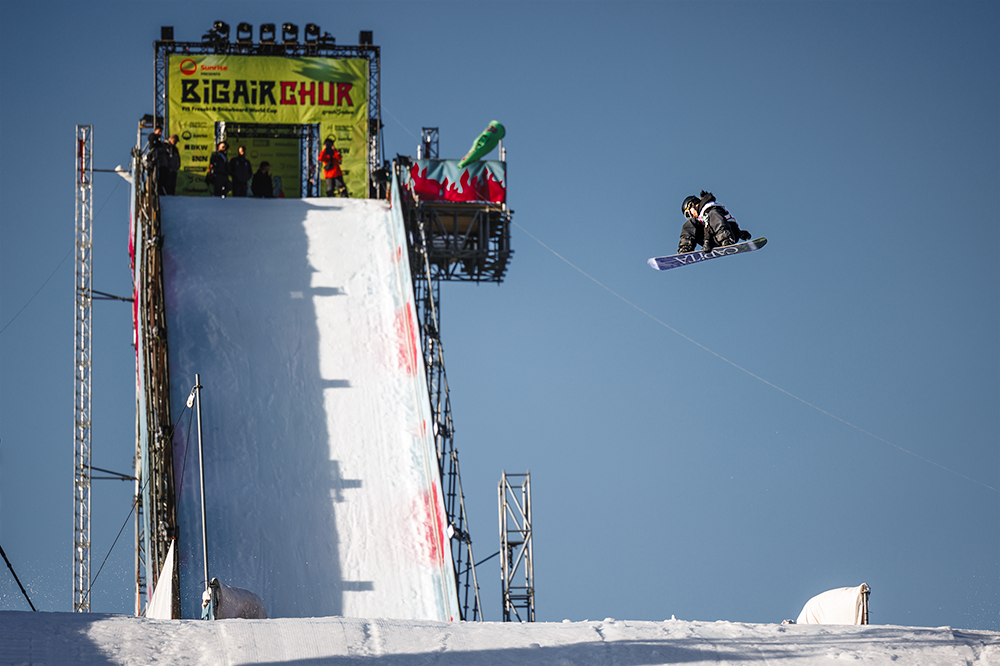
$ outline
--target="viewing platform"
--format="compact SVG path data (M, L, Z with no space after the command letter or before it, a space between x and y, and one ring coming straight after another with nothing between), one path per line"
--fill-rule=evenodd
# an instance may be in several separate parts
M397 164L407 230L414 235L424 233L428 263L434 278L457 281L502 282L513 252L510 246L510 230L511 212L506 205L506 161L480 160L460 169L458 160L419 159Z

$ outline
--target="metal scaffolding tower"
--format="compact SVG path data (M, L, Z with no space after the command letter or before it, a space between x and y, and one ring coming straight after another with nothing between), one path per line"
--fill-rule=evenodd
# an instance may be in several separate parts
M300 58L362 59L368 62L368 134L366 150L369 188L368 198L380 198L376 171L382 168L385 160L383 143L380 104L380 47L374 44L372 31L360 31L358 45L338 44L328 33L311 41L307 38L302 44L297 39L275 42L274 25L270 26L272 33L266 37L265 25L261 26L261 38L259 43L253 43L251 34L232 43L229 39L229 26L217 21L216 26L202 37L202 42L183 42L174 40L172 26L161 27L161 39L154 42L155 55L154 100L154 123L161 128L170 127L168 113L168 96L170 73L168 67L170 55L178 54L186 56L203 54L257 56L274 56ZM224 33L218 30L221 26L225 27ZM320 27L314 26L318 34Z
M438 315L440 303L440 282L432 276L432 270L428 260L426 239L423 226L419 226L411 244L412 259L411 268L417 311L420 320L421 346L423 353L433 420L433 428L439 469L444 489L445 510L448 517L451 535L450 540L463 620L483 621L471 539L461 483L457 450L454 446L454 432Z
M515 618L521 622L535 620L535 604L533 570L531 512L530 472L523 474L507 474L504 470L499 485L499 514L500 524L502 595L503 603L503 621L508 622ZM514 581L519 569L523 571L524 585L516 585ZM521 479L521 485L512 485L511 479ZM517 609L523 610L524 617Z
M136 504L136 615L142 613L158 583L158 578L167 559L170 543L178 532L174 494L172 437L173 427L170 414L168 356L160 213L156 160L141 152L142 131L151 127L144 119L140 124L138 145L133 150L134 237L135 255L133 269L136 275L135 296L138 300L137 343L137 361L141 384L137 393L136 454L137 463ZM176 576L170 583L176 592Z
M440 328L440 281L502 282L512 253L510 246L510 212L504 203L476 202L421 201L406 184L408 171L415 165L408 158L402 157L393 162L396 178L402 189L403 212L409 239L410 264L430 398L439 468L445 489L445 505L450 527L452 552L463 620L482 620L470 530L465 510L451 410ZM424 127L417 153L427 159L438 159L439 129Z
M91 517L90 513L91 481L91 370L92 280L93 163L92 126L77 125L76 130L76 194L75 215L76 229L75 292L75 404L74 427L74 505L73 612L90 612Z
M417 155L419 159L439 159L439 128L433 128L423 127L421 134L421 144L418 148Z

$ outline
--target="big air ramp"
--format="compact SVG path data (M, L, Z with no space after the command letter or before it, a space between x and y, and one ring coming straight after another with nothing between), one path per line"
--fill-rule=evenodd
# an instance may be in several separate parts
M385 202L350 199L267 200L166 197L161 199L164 267L172 412L176 418L174 459L178 516L182 617L200 617L203 575L197 427L184 407L198 373L201 383L209 576L261 595L270 617L346 616L449 620L459 618L456 592L430 417L401 215Z

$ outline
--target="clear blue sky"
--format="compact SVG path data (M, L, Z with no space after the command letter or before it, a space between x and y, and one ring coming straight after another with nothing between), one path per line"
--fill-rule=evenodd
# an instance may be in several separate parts
M386 155L414 154L421 127L440 127L442 157L461 157L490 119L505 124L515 255L503 285L448 284L442 290L442 332L475 552L480 560L497 551L496 486L501 470L532 473L538 619L547 621L615 618L780 622L824 589L870 583L873 623L1000 629L1000 96L999 8L994 2L367 2L363 3L4 2L0 9L0 288L0 541L40 610L71 610L72 560L74 125L94 124L96 169L127 163L140 116L152 112L153 49L161 25L173 25L180 40L198 40L214 21L318 23L341 43L356 43L359 30L372 30L381 49ZM134 356L129 305L102 301L94 308L93 465L128 473L134 453ZM771 241L758 253L663 273L647 268L646 258L676 251L682 198L701 189L713 190L748 230ZM95 176L95 289L128 294L128 186L113 174ZM128 516L132 484L97 480L92 494L94 573ZM131 521L95 584L93 611L128 613L133 609ZM496 559L479 569L487 620L500 620ZM28 608L7 571L0 571L0 609Z

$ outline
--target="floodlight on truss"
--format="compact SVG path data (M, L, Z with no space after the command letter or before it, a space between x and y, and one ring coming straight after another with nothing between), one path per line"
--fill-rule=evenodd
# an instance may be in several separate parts
M240 22L237 27L237 43L244 44L248 44L252 43L253 33L253 25L246 22Z
M290 44L298 44L298 28L297 24L287 23L282 24L282 43L287 45Z
M202 41L215 43L226 44L229 40L229 25L222 21L215 21L212 28L209 32L202 36Z
M320 27L312 22L305 25L304 36L304 42L307 44L316 44L319 38L320 32Z

